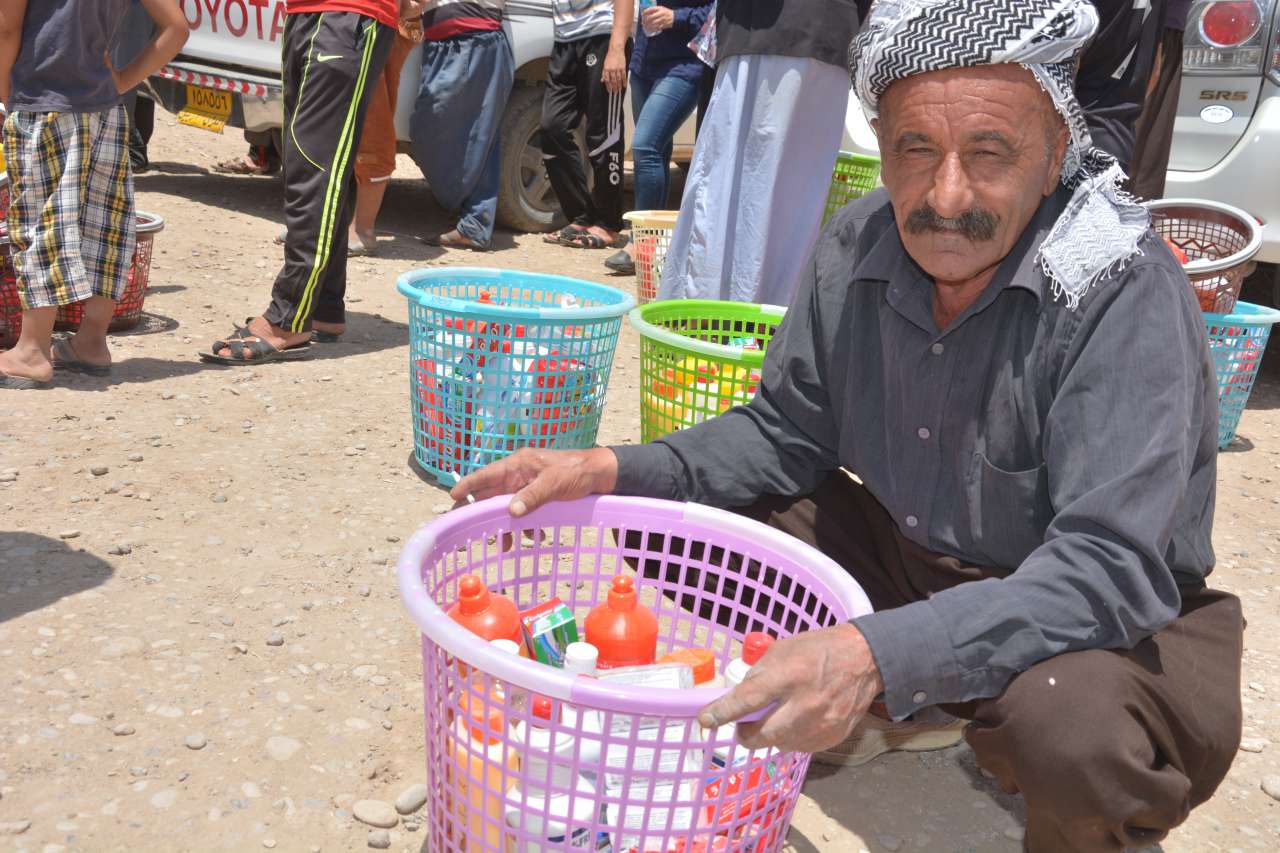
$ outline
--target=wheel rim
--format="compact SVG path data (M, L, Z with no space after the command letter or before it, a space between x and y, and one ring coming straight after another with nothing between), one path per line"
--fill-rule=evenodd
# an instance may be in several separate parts
M558 204L543 162L541 149L537 142L535 133L525 145L520 159L520 177L522 188L522 198L528 207L540 214L554 215L558 210Z

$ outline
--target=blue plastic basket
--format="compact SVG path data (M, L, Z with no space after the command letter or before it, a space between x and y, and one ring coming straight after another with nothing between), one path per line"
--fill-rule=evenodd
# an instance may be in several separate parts
M456 475L465 475L520 448L588 448L595 442L622 318L634 305L634 298L614 288L564 277L484 268L447 268L406 272L397 280L397 290L409 299L411 402L416 461L442 484L453 485Z
M1204 313L1204 318L1217 377L1219 400L1219 449L1225 449L1233 439L1257 376L1266 347L1272 325L1280 321L1280 311L1240 301L1231 314Z

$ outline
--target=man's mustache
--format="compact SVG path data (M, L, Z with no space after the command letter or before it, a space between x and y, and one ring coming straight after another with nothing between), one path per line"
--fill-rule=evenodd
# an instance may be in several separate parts
M959 234L974 242L985 242L994 238L998 220L995 214L981 208L972 208L953 218L943 217L926 202L908 216L905 225L907 231L913 234L919 234L931 232L949 234Z

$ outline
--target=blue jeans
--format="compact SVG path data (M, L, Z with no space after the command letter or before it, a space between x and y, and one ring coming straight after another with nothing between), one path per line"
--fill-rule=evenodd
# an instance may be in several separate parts
M674 134L693 112L698 100L698 82L669 75L656 80L649 80L633 75L630 80L635 128L632 144L635 179L635 206L637 210L657 210L668 209L669 167L672 154Z
M488 246L492 237L500 179L501 155L498 131L513 82L514 62L508 41L502 30L422 43L422 78L410 125L411 154L441 206L460 215L456 229L463 236L482 246Z

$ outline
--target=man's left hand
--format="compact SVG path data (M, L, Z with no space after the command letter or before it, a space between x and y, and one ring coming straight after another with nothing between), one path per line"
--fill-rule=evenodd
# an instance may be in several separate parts
M624 50L619 47L610 47L605 58L602 74L602 81L609 92L620 92L625 88L627 71L626 66L626 58Z
M777 748L784 751L815 752L835 746L849 736L883 686L877 665L861 632L850 623L805 633L774 643L738 687L700 711L699 722L705 728L714 729L777 702L777 706L758 722L739 722L735 730L738 742L749 749Z

